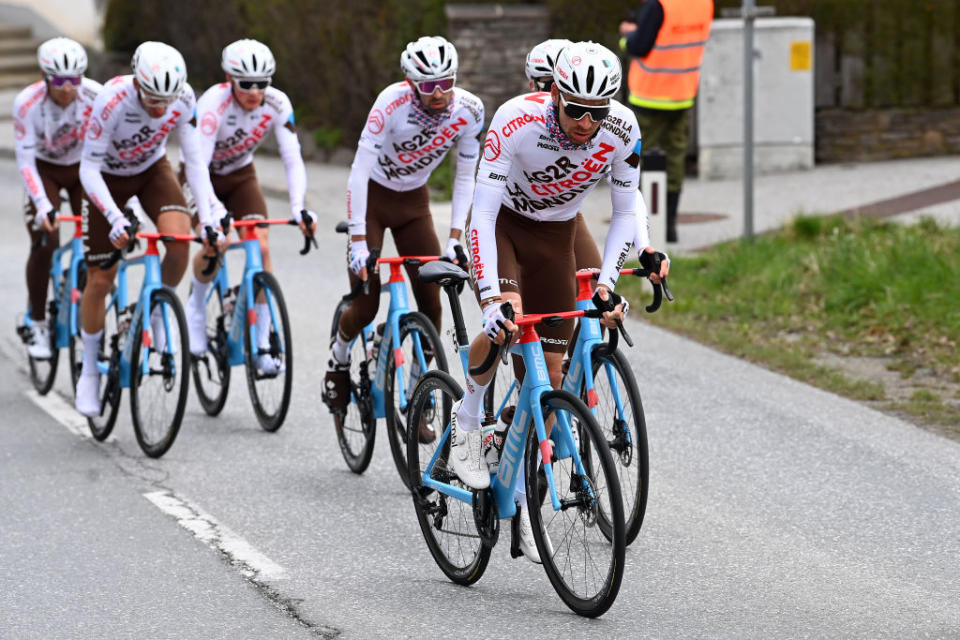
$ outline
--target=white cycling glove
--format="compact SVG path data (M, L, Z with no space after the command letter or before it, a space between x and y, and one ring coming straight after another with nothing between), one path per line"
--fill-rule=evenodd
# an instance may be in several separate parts
M128 227L131 223L125 217L121 216L116 221L112 223L110 232L109 233L109 239L111 243L115 243L121 236L128 232Z
M496 338L505 325L506 319L501 310L501 303L492 303L483 309L483 316L482 323L483 331L492 341Z
M365 267L370 254L365 240L352 240L350 244L349 265L350 270L355 274L359 276L361 272Z
M456 248L459 247L461 248L461 253L463 250L462 245L458 239L452 237L449 238L446 246L445 253L446 257L452 261L457 260L457 255ZM465 265L458 265L461 267L465 267Z
M34 230L38 231L42 229L44 221L48 216L50 212L54 211L53 207L50 208L42 212L37 212L35 215L34 220L32 225Z

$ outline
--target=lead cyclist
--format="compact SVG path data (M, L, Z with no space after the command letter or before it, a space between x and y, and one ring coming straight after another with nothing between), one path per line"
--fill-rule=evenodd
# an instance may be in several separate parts
M508 300L517 312L536 313L574 310L576 294L575 271L576 216L585 197L602 179L611 178L612 217L604 248L596 297L605 301L613 298L615 310L604 313L602 323L611 328L623 315L623 301L613 292L621 267L636 239L642 255L657 253L650 244L639 185L640 132L633 112L613 99L620 87L622 73L618 58L605 47L591 42L579 42L562 48L556 57L551 90L518 96L501 105L492 119L478 171L469 239L473 264L474 285L483 313L483 329L470 348L470 365L475 366L484 360L491 340L503 343L505 329L517 337L516 326L504 317L500 304ZM451 465L462 481L476 490L489 487L489 474L483 453L480 428L484 392L494 373L494 369L476 378L468 376L464 398L456 405L452 421ZM562 360L572 334L573 320L554 327L538 326L551 384L558 388L562 378ZM522 485L515 488L520 508L520 548L529 560L539 563ZM665 260L652 281L668 275L669 265Z

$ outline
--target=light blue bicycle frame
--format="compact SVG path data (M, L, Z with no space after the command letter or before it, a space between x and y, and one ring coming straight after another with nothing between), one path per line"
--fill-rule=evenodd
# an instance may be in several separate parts
M231 367L244 363L244 327L249 325L250 345L259 345L254 308L254 279L257 274L264 271L259 241L250 228L246 226L242 242L233 244L227 248L227 252L242 249L245 254L244 270L240 286L244 295L238 295L227 335L228 351L228 361ZM219 290L222 301L230 288L226 266L224 264L219 270L207 295L207 301ZM277 310L275 298L267 291L267 301L273 328L282 326ZM281 344L280 349L282 353L287 345Z
M58 310L55 328L56 342L55 347L59 349L68 347L70 335L78 335L78 303L80 296L78 281L80 266L84 260L84 253L82 241L82 232L79 222L79 217L59 217L60 221L76 222L74 235L69 243L55 250L52 256L50 278L57 292ZM63 274L63 255L70 253L68 270L69 282L67 287L62 287L61 279ZM28 309L24 317L24 326L33 327L32 309Z
M150 302L153 292L162 287L161 272L161 263L156 238L147 238L148 247L145 253L135 258L120 260L117 276L117 286L115 292L106 305L107 313L114 306L118 312L129 307L127 271L131 266L143 266L145 270L143 281L134 311L130 318L130 326L126 329L123 347L119 364L119 388L129 388L131 381L131 364L134 330L139 326L145 334L150 318ZM153 348L151 344L143 344L145 356L141 359L141 375L149 376L149 350ZM161 308L165 335L171 336L169 313L165 304ZM98 361L98 368L101 375L109 375L110 361ZM171 340L166 340L165 352L172 355L174 346ZM172 358L172 371L176 375L176 358Z
M401 269L403 261L399 258L381 258L379 263L389 263L391 272L391 276L386 288L390 298L388 314L378 352L375 373L371 378L371 390L375 418L382 418L386 417L385 390L388 351L385 347L388 343L393 350L396 373L395 378L399 399L401 412L406 412L408 400L407 388L409 384L404 375L405 367L404 357L401 347L400 322L403 316L410 312L405 283ZM426 372L428 367L418 332L414 332L412 338L420 372ZM375 328L375 321L371 321L354 340L362 338L364 345L370 344Z
M532 326L526 325L520 342L510 348L510 353L522 356L526 371L516 404L516 411L506 437L497 474L491 478L491 486L498 508L498 518L503 519L515 516L514 485L519 479L519 473L529 426L532 417L544 464L551 502L554 510L560 510L562 506L557 495L552 472L551 453L562 459L573 456L576 473L586 475L579 455L573 455L576 448L570 427L569 416L565 411L556 411L557 421L553 434L560 436L555 449L551 450L540 405L542 395L552 390L542 348L538 336ZM422 484L461 501L473 504L472 492L431 478L431 473L450 434L449 423L445 428L441 439L423 473ZM465 375L469 375L468 356L470 345L457 345Z

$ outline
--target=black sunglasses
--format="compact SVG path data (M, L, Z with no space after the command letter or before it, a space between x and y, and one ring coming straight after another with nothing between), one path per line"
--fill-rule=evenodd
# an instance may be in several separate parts
M610 105L591 106L567 101L561 93L560 98L561 105L565 114L569 117L575 120L579 120L588 115L593 122L599 122L609 115L610 109Z
M249 91L255 88L261 90L265 90L271 83L271 79L264 79L262 80L237 80L237 84L240 89L245 91Z

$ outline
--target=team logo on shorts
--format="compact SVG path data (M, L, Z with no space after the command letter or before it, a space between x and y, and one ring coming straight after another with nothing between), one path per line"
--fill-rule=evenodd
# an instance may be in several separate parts
M368 119L368 130L375 135L380 133L384 127L384 118L383 114L379 109L375 109L370 115Z
M491 162L497 159L501 153L501 142L498 133L491 129L486 138L484 145L484 159Z
M211 112L206 112L202 118L200 128L202 133L207 136L212 136L217 130L217 124L218 124L216 116Z

